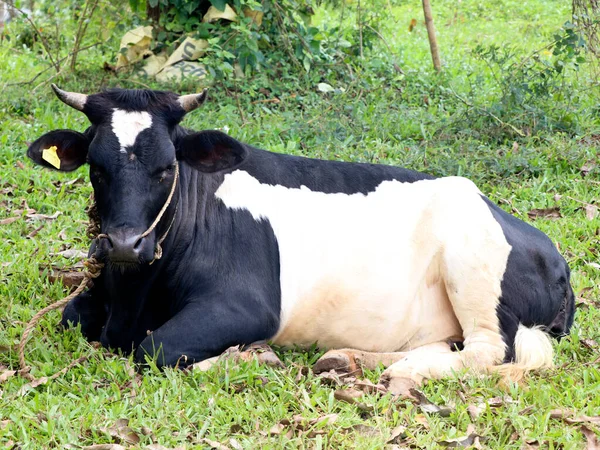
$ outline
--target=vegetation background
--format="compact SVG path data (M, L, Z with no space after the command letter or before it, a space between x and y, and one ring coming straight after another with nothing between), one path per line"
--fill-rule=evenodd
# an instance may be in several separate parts
M245 16L235 23L202 24L201 17L210 5L223 9L222 1L156 0L126 2L33 0L20 4L0 35L0 447L9 449L78 448L98 444L136 448L321 448L432 448L475 445L484 448L596 448L600 413L600 310L600 226L597 207L600 196L600 96L593 40L586 31L597 22L592 15L573 17L571 3L557 0L434 0L433 9L443 64L440 74L433 70L420 2L413 0L231 1L237 12L247 8L264 12L261 27ZM46 315L28 347L27 357L35 376L49 376L83 354L90 359L53 381L33 388L13 372L18 368L16 346L25 325L38 309L64 296L69 287L51 281L56 272L74 267L87 247L85 206L91 191L85 167L67 175L35 168L25 157L26 144L53 128L86 129L86 117L60 103L50 92L49 81L69 90L90 93L105 87L160 88L189 94L211 84L210 102L185 119L185 125L197 129L223 128L236 138L273 151L330 159L395 164L439 175L458 175L471 177L494 202L547 233L572 265L572 283L577 295L577 321L570 336L555 344L556 368L532 375L521 385L502 386L497 379L460 376L426 385L422 390L433 403L451 406L449 414L437 414L422 404L375 393L365 394L358 404L339 401L334 388L307 370L322 353L277 349L287 368L279 371L253 362L234 364L225 362L207 373L148 370L138 375L130 360L89 345L76 330L57 330L59 312ZM146 12L156 19L154 51L173 49L186 33L209 39L209 46L203 59L210 77L165 84L135 76L135 68L113 71L121 37L127 30L147 23ZM381 371L367 372L364 377L376 382Z

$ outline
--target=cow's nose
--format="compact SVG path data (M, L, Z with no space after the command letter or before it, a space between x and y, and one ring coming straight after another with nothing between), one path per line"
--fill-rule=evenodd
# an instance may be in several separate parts
M114 262L140 262L140 256L146 244L146 237L142 237L141 234L132 230L123 230L119 229L107 234L108 248L108 257Z

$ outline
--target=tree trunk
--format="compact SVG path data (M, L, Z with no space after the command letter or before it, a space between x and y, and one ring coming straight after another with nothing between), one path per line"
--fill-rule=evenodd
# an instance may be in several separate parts
M434 68L437 72L441 72L441 64L437 42L430 2L429 0L422 0L425 20L428 36L433 63Z

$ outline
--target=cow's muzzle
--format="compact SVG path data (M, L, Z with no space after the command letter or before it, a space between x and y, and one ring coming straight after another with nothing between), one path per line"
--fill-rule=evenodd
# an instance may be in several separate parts
M117 229L107 234L99 241L99 247L112 264L138 264L150 261L153 257L154 253L154 243L153 234L146 236L142 236L142 233L131 229Z

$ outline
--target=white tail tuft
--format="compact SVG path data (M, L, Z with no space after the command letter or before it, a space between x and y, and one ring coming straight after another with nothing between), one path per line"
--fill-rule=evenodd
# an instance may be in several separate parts
M514 341L515 353L515 363L526 371L553 367L553 348L549 336L539 327L528 328L520 324Z
M539 327L528 328L520 324L514 340L515 356L515 362L492 367L491 371L500 374L504 382L520 382L526 375L529 371L553 367L553 350L551 341L549 336Z

